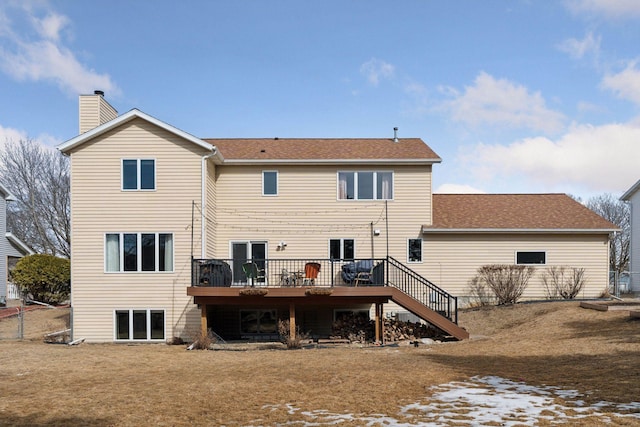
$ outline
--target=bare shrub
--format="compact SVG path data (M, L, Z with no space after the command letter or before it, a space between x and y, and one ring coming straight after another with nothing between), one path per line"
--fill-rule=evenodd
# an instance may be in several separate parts
M493 293L495 297L497 305L514 304L520 299L526 288L529 280L534 272L533 266L517 265L505 265L495 264L493 265L486 265L478 268L476 277L472 281L477 280L487 286Z
M296 332L295 337L290 337L290 324L289 320L278 320L278 332L282 343L286 344L288 349L299 349L302 347L302 343L309 339L309 333L300 331L299 327L296 327Z
M584 286L585 282L584 274L585 268L577 268L561 266L550 266L542 273L542 279L548 299L554 299L558 298L567 299L572 299L577 296Z
M495 299L491 291L483 280L481 280L479 276L475 276L469 281L468 286L470 298L470 305L474 307L491 305Z
M204 350L209 350L212 344L214 344L217 340L214 334L208 329L206 333L199 329L192 335L194 339L192 343L187 349Z

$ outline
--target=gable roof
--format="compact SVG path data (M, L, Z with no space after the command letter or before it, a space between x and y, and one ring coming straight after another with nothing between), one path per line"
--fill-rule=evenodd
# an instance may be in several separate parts
M538 232L609 233L620 229L616 226L565 194L433 194L433 226L423 226L423 233L448 232Z
M640 180L638 180L635 184L620 197L620 200L625 201L629 201L634 194L640 189Z
M14 201L16 200L15 196L11 193L10 192L4 185L0 183L0 193L5 200L10 201Z
M133 109L116 118L58 145L57 149L66 154L70 151L95 137L105 133L117 127L134 119L139 118L151 123L167 131L183 138L209 151L213 151L214 147L203 140L166 123L155 118L137 109Z
M314 163L370 163L389 164L397 163L428 164L438 163L442 160L436 153L419 138L404 138L395 143L393 139L373 138L330 139L322 138L261 138L259 139L205 139L205 141L215 146L224 158L224 164L287 163L305 164Z
M10 232L6 232L6 237L13 246L20 252L24 255L28 255L35 254L35 252L21 240Z

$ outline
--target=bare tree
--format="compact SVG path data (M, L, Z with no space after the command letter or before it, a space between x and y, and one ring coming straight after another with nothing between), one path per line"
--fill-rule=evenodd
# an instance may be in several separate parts
M610 242L610 270L618 273L628 270L629 266L629 253L631 222L630 221L630 209L629 205L611 194L607 193L589 199L586 206L607 220L619 227L621 231L617 232Z
M3 184L18 200L8 204L7 228L37 252L59 256L70 257L70 190L68 158L60 153L33 140L21 140L17 141L7 141L0 155L0 176Z

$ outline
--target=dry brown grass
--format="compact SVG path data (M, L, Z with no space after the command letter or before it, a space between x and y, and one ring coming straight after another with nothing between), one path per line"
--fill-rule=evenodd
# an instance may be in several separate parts
M0 425L276 425L290 421L308 420L302 412L323 409L333 413L386 414L402 421L399 406L422 400L430 394L429 387L475 376L495 375L533 385L550 385L579 390L590 404L602 400L624 403L637 400L640 395L640 321L631 321L625 311L598 312L579 308L576 302L558 302L483 309L460 313L460 323L476 338L463 342L417 347L351 347L295 350L225 351L185 351L185 346L147 345L83 344L75 347L41 343L42 330L29 341L0 341ZM55 310L39 310L26 316L41 316L40 325L62 321ZM614 418L614 425L640 425L640 420ZM582 425L600 425L602 418L583 419ZM292 413L279 409L288 403L302 410ZM362 425L361 421L350 421L339 425ZM57 324L46 332L63 329Z

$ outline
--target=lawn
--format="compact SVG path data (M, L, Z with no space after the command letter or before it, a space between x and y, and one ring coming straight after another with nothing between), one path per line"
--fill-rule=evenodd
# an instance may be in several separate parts
M554 419L572 425L640 425L640 320L631 320L626 311L601 312L579 308L576 302L526 304L461 312L459 322L473 334L469 341L418 346L310 348L300 350L262 349L247 350L247 346L221 351L185 351L186 346L148 345L82 344L75 346L42 343L42 332L63 329L66 310L38 310L26 314L29 326L25 341L0 340L0 425L85 425L89 426L126 425L328 425L335 422L342 426L377 425L429 426L443 425L551 425Z

